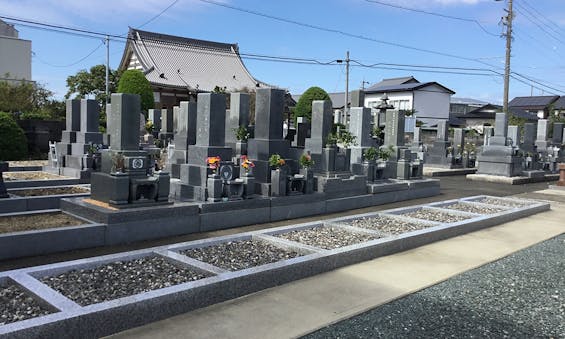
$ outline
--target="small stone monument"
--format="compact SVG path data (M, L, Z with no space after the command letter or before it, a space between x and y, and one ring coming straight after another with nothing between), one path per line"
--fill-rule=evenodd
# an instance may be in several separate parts
M161 127L159 135L159 138L162 142L165 148L174 137L173 130L173 109L167 109L161 110Z
M179 113L177 123L177 131L174 136L175 144L175 148L173 153L169 159L169 164L171 177L176 178L180 178L180 165L187 163L188 157L188 148L196 143L196 132L197 110L197 103L195 102L181 101L179 108Z
M507 139L508 131L508 126L507 115L504 113L497 113L495 121L495 134L490 139L488 145L484 146L481 153L478 157L479 164L477 173L510 177L521 175L522 167L522 157L518 154L517 149L510 144Z
M310 134L312 135L308 138L305 138L304 144L305 150L309 151L314 162L314 169L318 171L326 171L329 169L322 169L323 164L322 157L323 152L326 147L327 139L332 130L332 123L333 115L331 101L324 101L316 100L312 102L312 121ZM299 125L299 129L298 134L302 137L305 131L299 130L303 126Z

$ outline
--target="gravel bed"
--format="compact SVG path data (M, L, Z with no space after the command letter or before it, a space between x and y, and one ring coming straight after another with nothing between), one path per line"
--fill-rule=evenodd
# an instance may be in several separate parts
M38 196L58 195L67 194L77 194L90 193L89 189L82 187L52 187L48 188L42 188L19 190L9 192L15 195L21 197Z
M0 326L10 323L45 315L52 313L50 310L48 310L42 306L26 292L18 286L13 284L10 284L4 287L0 287Z
M348 231L333 227L317 227L309 229L298 230L275 235L277 237L293 241L312 246L329 250L369 241L380 238L380 236L353 232Z
M17 167L36 166L47 166L48 164L48 160L28 160L26 161L10 161L8 162L10 167Z
M72 270L55 276L41 278L41 281L82 306L98 303L153 290L201 279L210 276L201 272L173 264L162 257L153 256L127 261L118 261L91 269Z
M25 215L0 217L0 234L4 233L24 231L45 229L50 228L76 226L88 223L64 213L56 212L58 213L44 213Z
M483 198L479 200L474 200L477 202L485 204L502 206L515 208L524 207L530 205L529 203L523 202L516 202L507 200L492 198Z
M207 247L196 248L180 251L180 253L187 256L230 271L235 271L289 259L301 256L301 254L295 251L283 249L262 241L247 240L239 241L227 242Z
M479 206L468 203L456 203L451 205L441 206L444 208L462 211L481 214L493 214L501 212L506 209L494 206Z
M565 338L565 263L564 259L565 235L557 237L513 254L500 260L456 276L438 284L356 316L324 328L305 337L309 339L330 338Z
M420 223L402 220L395 218L384 216L378 216L374 217L357 219L350 221L350 225L357 227L371 229L395 235L413 231L435 226L434 224Z
M403 214L403 216L438 222L445 223L449 223L456 222L472 218L472 216L466 216L439 211L428 209L423 208L415 211Z

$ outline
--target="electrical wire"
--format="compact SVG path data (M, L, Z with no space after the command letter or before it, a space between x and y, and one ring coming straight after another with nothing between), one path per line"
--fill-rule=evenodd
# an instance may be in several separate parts
M523 15L525 18L536 26L550 37L559 42L563 44L565 44L565 42L561 39L550 32L541 25L535 17L529 10L517 3L518 8L514 10ZM522 12L521 9L522 9L528 13Z
M65 68L74 66L85 60L92 55L104 45L104 42L102 42L98 45L91 51L86 55L78 60L72 63L64 65L59 65L50 63L44 60L37 55L37 53L32 51L32 55L35 57L41 62L49 66L59 68Z
M443 18L473 23L477 25L482 31L491 36L500 37L500 35L492 33L485 28L479 21L475 19L453 16L440 13L423 10L403 6L376 0L365 0L366 2L394 8L424 14Z
M137 28L141 28L152 22L158 18L175 5L179 2L179 0L175 0L171 3L165 8L160 12L142 24L136 27Z
M557 34L562 35L564 34L565 30L552 20L547 17L530 4L526 1L525 0L521 0L521 2L539 15L543 20L540 20L543 24ZM556 28L555 28L550 25L546 23L549 22L553 24Z

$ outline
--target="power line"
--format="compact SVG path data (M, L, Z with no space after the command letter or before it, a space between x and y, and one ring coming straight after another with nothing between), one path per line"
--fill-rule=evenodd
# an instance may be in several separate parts
M432 54L469 61L477 62L492 67L496 67L479 59L460 56L448 53L420 48L401 44L367 37L362 35L348 32L342 30L325 27L301 22L290 19L275 16L239 7L238 7L212 0L197 0L202 2L230 9L278 21L318 30L337 34L349 37L378 43L401 48Z
M142 24L138 26L137 27L137 28L141 28L157 19L177 3L179 2L179 0L175 0L171 3L165 8L160 12Z
M560 90L551 86L549 86L533 79L529 77L516 72L512 72L512 74L514 74L529 81L537 84L544 87L555 91L560 93L565 94L565 91Z
M525 18L536 26L550 37L563 44L565 44L565 42L551 32L550 32L546 29L540 24L538 22L536 19L535 15L531 13L531 11L517 3L518 7L519 7L527 12L529 14L527 14L519 9L516 9L516 11L522 14Z
M390 7L408 11L439 17L448 19L461 21L468 22L476 24L479 28L487 34L492 36L499 37L499 34L495 34L488 31L478 20L474 19L448 15L440 13L423 10L403 6L376 0L364 0L367 2L376 4Z
M98 45L91 51L86 55L78 60L72 63L64 65L59 65L50 63L44 60L37 55L37 53L33 52L32 53L34 57L35 57L41 62L47 65L52 67L63 68L71 67L76 65L85 60L96 52L104 43L102 42Z
M551 29L556 33L562 35L565 30L562 28L552 20L547 17L530 4L527 1L523 0L521 2L531 9L544 19L544 20L540 21L543 22L546 26L547 27ZM550 25L549 25L545 22L549 22L553 24L553 25L558 28L556 29ZM560 33L559 29L560 30L562 31Z

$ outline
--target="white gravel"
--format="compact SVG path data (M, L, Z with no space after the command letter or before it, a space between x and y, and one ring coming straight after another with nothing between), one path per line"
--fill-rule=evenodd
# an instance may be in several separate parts
M234 271L240 270L293 258L300 256L298 252L277 247L264 241L248 240L240 241L227 242L208 247L194 248L182 251L180 253L187 256L227 270Z
M456 203L451 205L441 206L444 208L462 211L480 214L493 214L501 212L506 209L494 206L483 206L475 205L468 203Z
M530 205L529 203L525 202L512 201L508 200L492 198L488 197L490 198L483 198L479 200L476 200L476 202L493 205L503 206L507 207L518 208Z
M444 223L450 223L465 220L470 218L473 216L468 216L453 214L446 212L429 209L422 208L415 211L407 213L402 214L403 216L432 221Z
M293 231L286 233L278 234L274 236L308 245L329 250L369 241L380 238L379 236L367 234L351 232L333 227L317 227L315 228Z
M129 261L119 261L101 266L92 269L76 270L69 271L55 276L42 278L41 281L82 306L98 303L179 284L205 278L207 275L198 271L173 264L162 257L156 256L141 258Z
M45 315L52 313L52 312L43 307L26 292L23 289L16 285L12 284L4 287L0 287L0 325L2 325Z
M352 226L376 230L387 233L392 234L400 234L430 227L437 225L437 224L420 223L402 220L397 218L390 217L384 216L375 216L377 217L364 218L352 220L350 223Z

